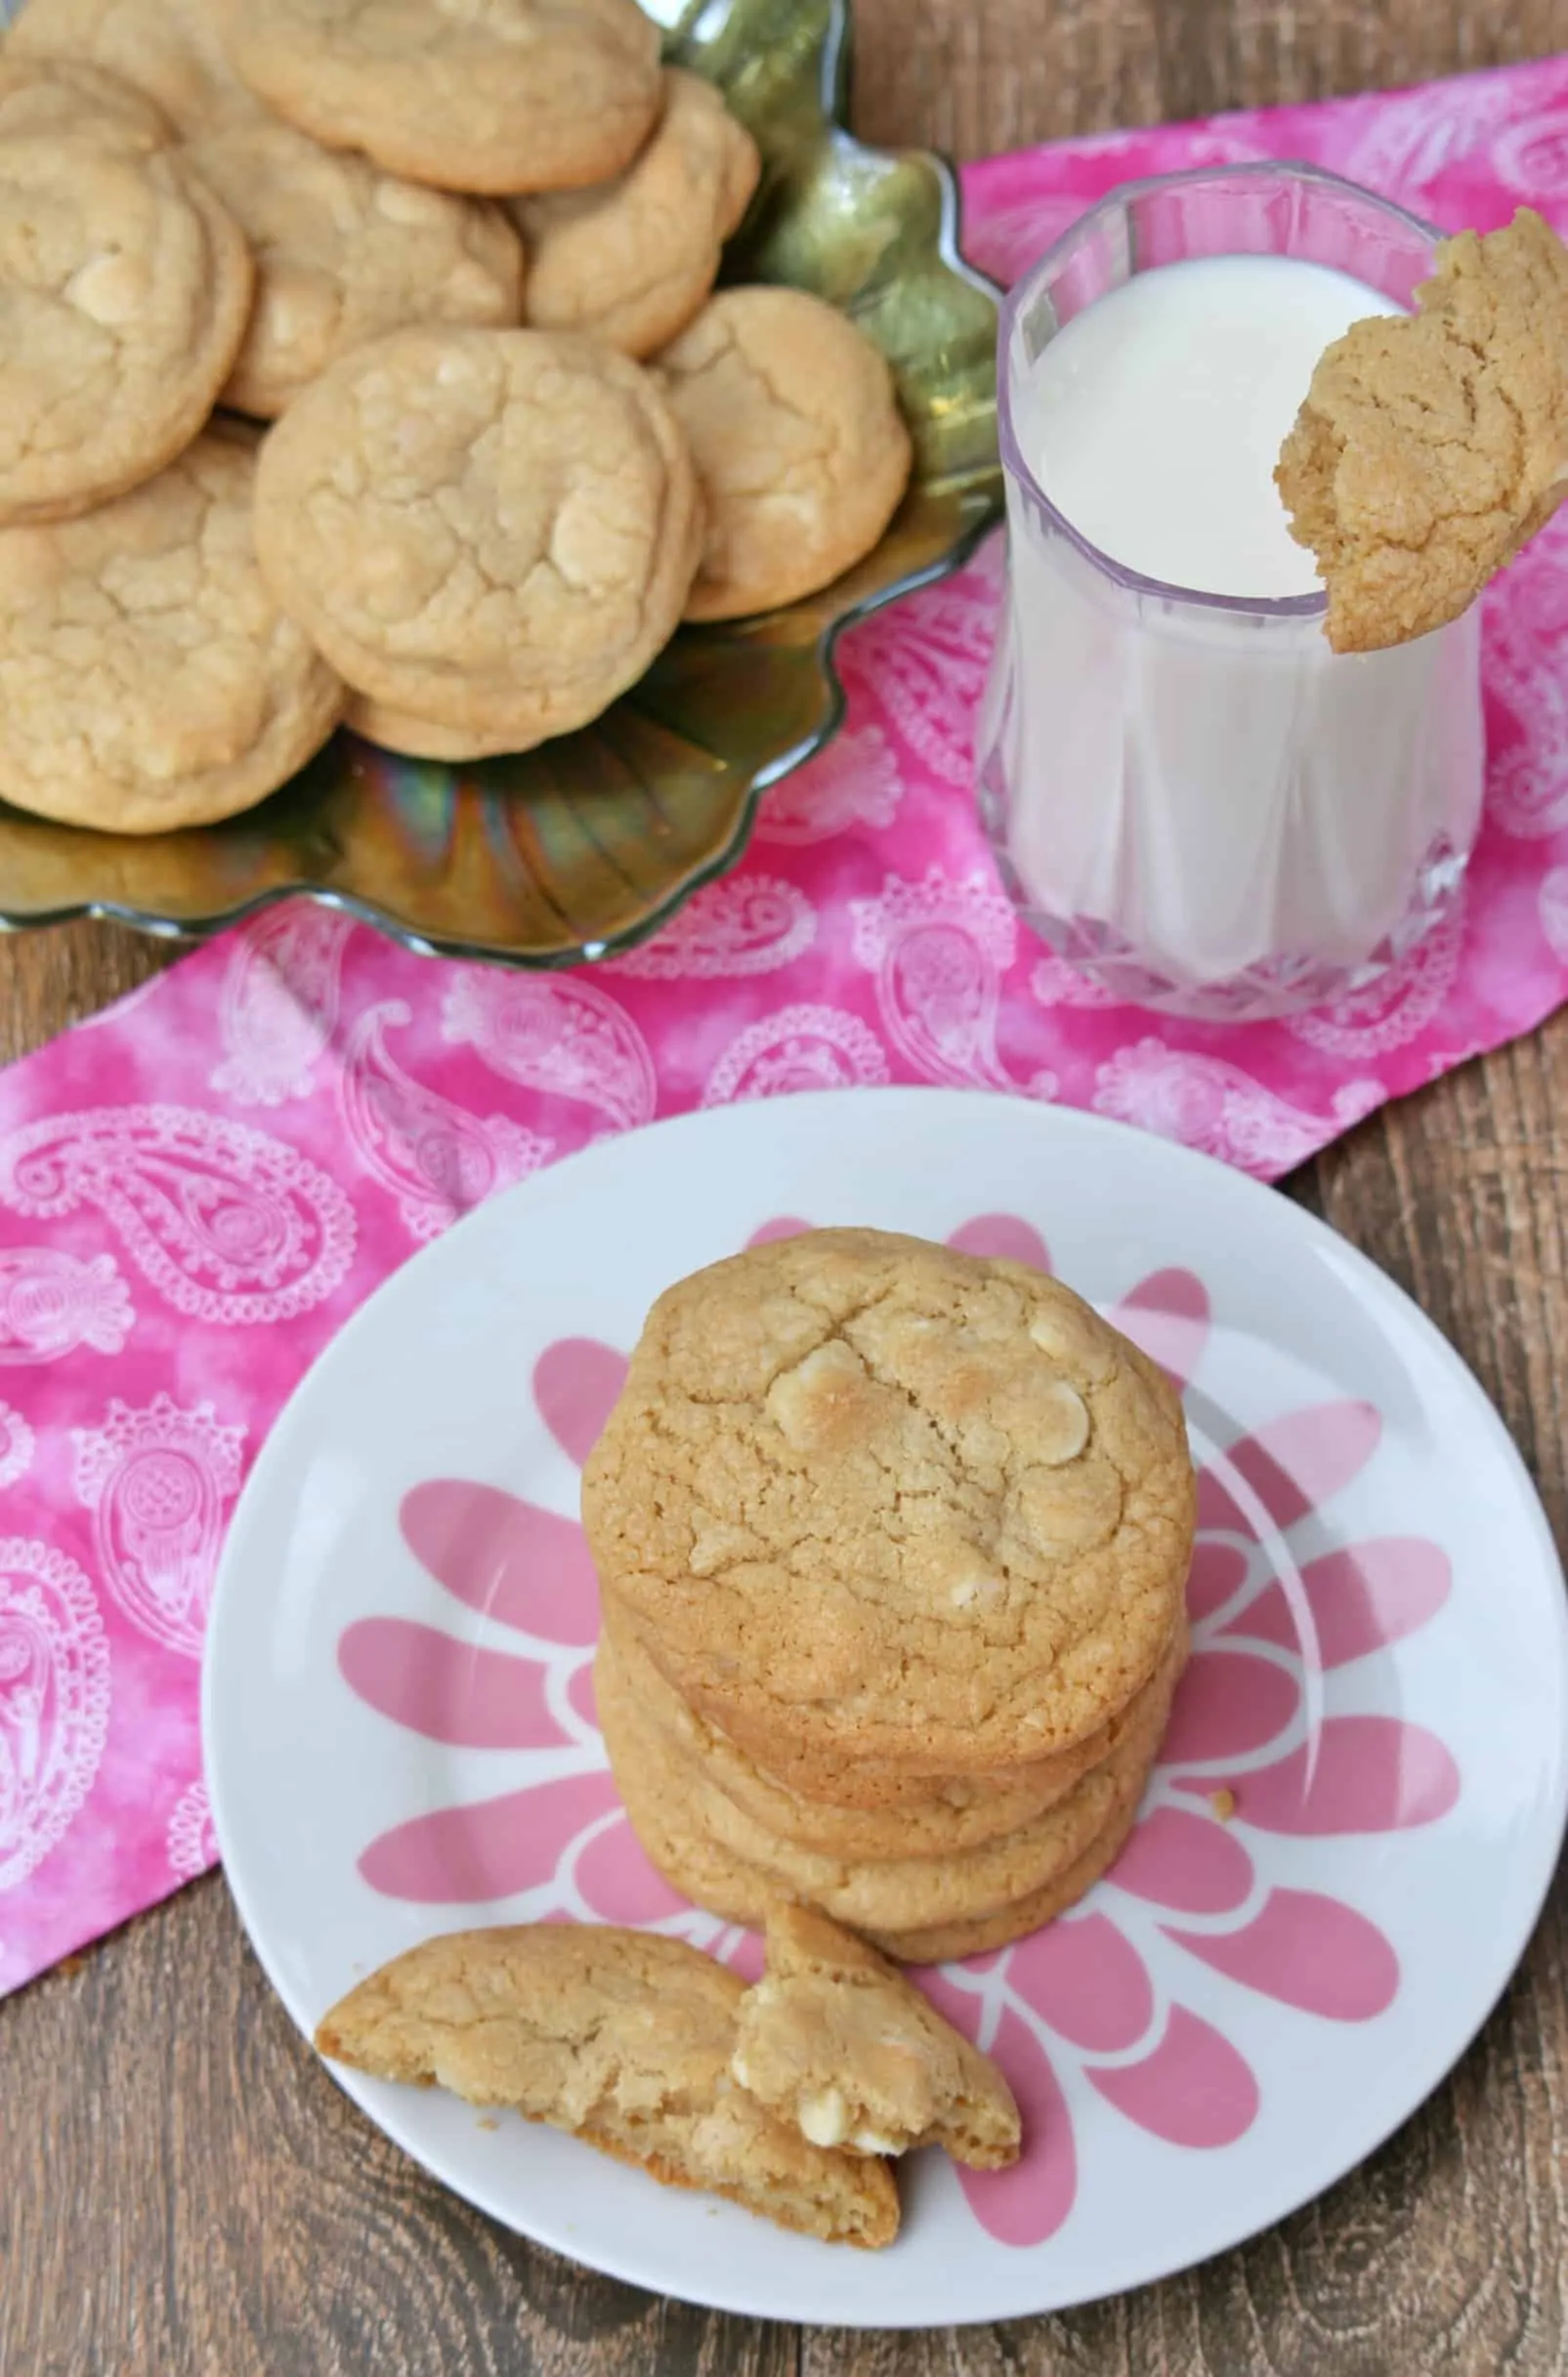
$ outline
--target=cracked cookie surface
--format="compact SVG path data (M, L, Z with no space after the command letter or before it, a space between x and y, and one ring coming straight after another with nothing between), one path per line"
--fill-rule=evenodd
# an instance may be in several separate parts
M934 2144L970 2168L998 2169L1016 2162L1022 2142L1018 2105L999 2068L951 2025L907 1978L873 1949L813 1909L789 1903L770 1910L766 1928L767 1974L741 1999L733 2074L747 2091L817 2144L866 2153L896 2154Z
M1030 1268L875 1231L826 1229L749 1250L673 1286L655 1303L632 1358L624 1390L583 1472L583 1520L605 1589L637 1616L652 1653L685 1699L773 1773L791 1756L881 1760L916 1772L952 1775L1027 1762L1069 1748L1106 1723L1153 1674L1177 1629L1193 1532L1195 1488L1179 1400L1161 1372L1068 1289Z
M210 411L243 335L252 290L252 266L242 233L205 185L171 151L135 156L83 134L31 136L0 142L0 524L58 518L86 510L152 476L195 436Z
M657 386L634 362L597 345L539 332L410 328L343 357L295 401L265 442L257 484L257 550L274 592L354 688L389 709L469 737L500 736L513 751L589 722L643 672L674 629L696 562L701 525L690 456Z
M757 183L760 162L755 144L711 84L693 74L670 68L663 77L664 105L658 124L625 173L604 188L513 200L511 208L528 241L530 269L526 312L531 324L595 336L637 359L647 358L675 337L702 308L717 275L723 243L739 226Z
M633 0L224 0L223 21L228 51L238 75L275 111L332 147L359 149L392 171L449 190L494 194L584 186L616 174L628 163L654 124L659 106L659 33Z
M799 290L750 286L721 291L657 361L677 417L691 445L707 513L706 540L685 615L696 621L743 616L790 603L829 583L875 546L905 491L913 458L909 433L898 411L891 370L877 349L837 310Z
M19 807L75 825L141 834L214 821L252 805L293 774L328 737L344 705L343 686L268 595L254 559L251 512L254 457L242 436L218 430L205 433L156 479L76 520L0 530L0 796Z
M873 2247L891 2243L898 2228L898 2198L884 2165L814 2145L734 2083L730 2069L744 1985L737 1975L680 1939L590 1925L534 1925L447 1934L408 1951L368 1976L324 2016L315 2035L320 2054L386 2080L442 2086L474 2104L507 2108L570 2132L610 2155L640 2165L664 2184L714 2190L782 2226L830 2241Z
M222 398L224 403L251 415L273 418L338 356L411 322L443 322L487 326L516 325L522 313L523 258L520 242L504 212L491 202L451 195L384 174L362 156L327 149L290 125L259 114L233 121L192 142L186 153L240 225L253 249L258 282L245 335Z
M1359 321L1319 360L1306 400L1282 449L1276 479L1296 541L1312 552L1328 589L1327 636L1337 653L1368 652L1407 641L1457 618L1568 493L1568 251L1537 214L1522 209L1509 227L1481 236L1468 231L1438 245L1435 275L1417 290L1417 314Z
M89 61L111 70L150 97L181 133L203 134L232 113L255 114L258 105L232 69L223 47L212 0L29 0L5 38L6 57L47 56Z

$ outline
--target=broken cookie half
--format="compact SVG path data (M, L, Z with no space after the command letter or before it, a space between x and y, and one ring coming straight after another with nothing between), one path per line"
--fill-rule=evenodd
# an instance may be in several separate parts
M891 2243L900 2225L897 2190L884 2162L816 2144L737 2084L731 2072L744 1983L725 1967L677 1938L611 1927L544 1924L458 1932L429 1940L380 1968L328 2012L315 2033L321 2054L378 2078L423 2086L440 2085L478 2106L505 2107L570 2132L606 2153L640 2166L663 2184L711 2190L784 2227L831 2242L876 2247Z
M999 2069L947 2022L908 1978L873 1949L813 1909L791 1904L773 1908L767 1922L767 1974L741 1999L733 2075L744 2090L818 2144L864 2156L895 2155L935 2143L960 2163L982 2169L1003 2168L1019 2158L1021 2130L1018 2106Z
M1335 653L1370 652L1409 641L1457 618L1568 495L1568 250L1538 214L1523 208L1506 228L1480 236L1470 230L1438 244L1433 276L1416 290L1417 313L1361 320L1323 354L1274 475L1297 542L1311 551L1328 590L1327 635Z

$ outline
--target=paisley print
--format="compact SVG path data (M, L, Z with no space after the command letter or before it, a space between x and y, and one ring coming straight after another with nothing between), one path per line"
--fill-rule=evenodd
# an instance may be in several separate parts
M416 1240L428 1241L497 1190L526 1176L550 1155L552 1142L497 1115L484 1121L407 1076L385 1046L387 1030L409 1024L411 1011L405 1002L393 999L370 1009L357 1024L347 1046L339 1102L349 1138L365 1169L396 1198L404 1224Z
M75 1562L40 1542L14 1538L0 1543L0 1893L14 1889L57 1845L83 1804L96 1779L106 1735L110 1697L110 1654L92 1585Z
M0 1138L0 1203L29 1219L48 1220L95 1207L118 1234L132 1261L168 1303L191 1319L238 1326L271 1324L318 1306L341 1283L354 1253L357 1232L352 1206L338 1185L278 1138L193 1109L159 1105L99 1108L48 1117Z
M209 1401L185 1410L162 1392L142 1411L113 1400L100 1428L73 1430L73 1481L78 1500L93 1511L95 1547L103 1577L119 1607L141 1632L192 1660L200 1655L223 1524L241 1481L245 1428L220 1423Z

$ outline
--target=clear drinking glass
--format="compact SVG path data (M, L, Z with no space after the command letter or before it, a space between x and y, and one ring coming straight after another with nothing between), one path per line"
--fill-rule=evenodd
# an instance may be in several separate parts
M1246 253L1300 258L1349 274L1405 307L1431 267L1434 232L1401 209L1313 167L1260 164L1178 174L1126 186L1090 210L1015 286L1001 314L997 403L1008 513L1008 586L976 748L980 810L1010 894L1032 929L1072 964L1122 998L1188 1016L1234 1021L1284 1013L1364 987L1418 946L1456 902L1480 818L1484 757L1476 610L1441 631L1380 654L1334 656L1323 633L1323 594L1269 601L1204 593L1143 577L1099 552L1044 495L1021 450L1017 427L1032 369L1059 326L1136 273L1185 259Z

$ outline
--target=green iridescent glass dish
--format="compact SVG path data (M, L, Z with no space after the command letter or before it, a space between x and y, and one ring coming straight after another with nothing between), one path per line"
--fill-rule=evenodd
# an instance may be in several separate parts
M752 620L681 630L645 678L591 728L525 754L457 767L394 758L343 732L292 782L255 810L219 825L147 839L72 829L0 806L0 926L19 928L98 913L166 936L201 935L287 894L306 894L354 912L416 948L549 967L622 949L645 937L743 850L761 792L829 741L844 713L832 646L855 618L959 565L1000 511L995 371L996 291L958 255L957 187L947 163L924 151L875 151L847 132L849 0L652 0L671 59L716 81L758 141L765 166L757 200L726 257L726 280L788 282L846 309L890 358L917 448L911 491L874 553L820 595Z

